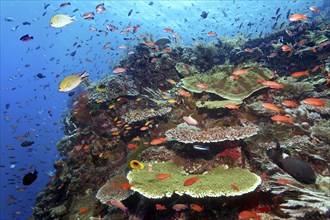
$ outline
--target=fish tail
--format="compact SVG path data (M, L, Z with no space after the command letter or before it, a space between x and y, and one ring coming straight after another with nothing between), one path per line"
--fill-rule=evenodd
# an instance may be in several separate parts
M71 17L72 22L73 21L76 21L76 16L75 15Z
M89 77L89 73L85 70L86 71L82 71L84 72L80 75L81 79L83 79L87 77Z

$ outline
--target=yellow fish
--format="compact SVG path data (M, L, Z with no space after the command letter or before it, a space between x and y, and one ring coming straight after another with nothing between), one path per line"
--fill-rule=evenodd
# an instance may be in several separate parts
M71 75L66 77L60 82L59 87L59 91L62 92L68 92L74 89L78 86L83 82L84 78L88 77L90 75L86 72L88 71L84 71L83 73L79 74L79 73Z
M97 91L102 92L106 91L106 85L102 84L98 85L97 84L96 89Z
M50 26L54 28L61 28L66 26L70 24L75 20L75 16L71 17L69 15L63 14L57 14L53 16L50 21Z

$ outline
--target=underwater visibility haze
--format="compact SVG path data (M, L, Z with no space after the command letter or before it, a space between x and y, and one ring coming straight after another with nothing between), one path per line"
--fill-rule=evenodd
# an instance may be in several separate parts
M292 0L144 1L119 1L1 1L1 220L16 219L164 219L330 219L330 171L329 167L330 121L330 0Z

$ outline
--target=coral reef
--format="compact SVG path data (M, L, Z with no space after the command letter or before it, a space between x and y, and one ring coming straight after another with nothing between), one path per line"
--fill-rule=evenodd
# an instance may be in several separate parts
M179 142L186 143L205 143L220 142L228 140L232 141L234 140L238 140L253 136L253 135L257 134L258 130L259 130L256 126L251 123L247 123L246 125L242 126L220 127L209 127L204 130L197 128L192 128L192 126L179 126L175 128L169 130L165 132L166 137L171 140L175 140Z
M108 75L98 82L96 83L105 85L105 91L99 91L93 87L89 87L90 93L89 98L91 102L95 102L99 100L108 101L115 99L122 96L137 96L141 93L140 92L134 81L132 76L123 74L120 74L116 75Z
M202 74L195 75L182 79L183 87L184 88L192 92L198 93L207 92L215 94L223 98L233 100L242 100L250 96L254 92L266 87L262 83L258 83L257 80L258 79L268 80L272 78L271 70L261 67L256 64L250 64L248 65L242 65L241 67L237 68L233 66L223 65L225 66L216 66L206 73ZM230 74L236 69L248 69L248 74L240 75L237 80L230 78ZM206 85L201 88L197 84L201 84Z
M142 109L136 110L132 110L123 115L124 120L129 124L136 122L142 121L159 116L163 116L169 113L172 109L169 107L166 107L156 110L152 108Z
M191 185L187 186L184 185L184 181L197 175L190 175L183 173L183 169L170 162L165 163L152 163L153 171L149 172L146 170L133 170L128 173L127 177L131 184L133 184L131 189L138 192L148 198L154 198L171 197L173 193L181 195L186 194L196 198L207 197L234 196L239 196L254 191L261 182L260 177L246 170L238 168L232 169L228 169L224 167L218 167L210 172L198 176L200 179ZM170 174L170 177L162 180L156 178L157 174ZM233 185L237 187L232 187Z
M224 100L220 101L197 101L196 103L196 107L199 108L216 109L227 108L229 108L225 106L229 104L234 104L238 105L242 103L242 101L240 100Z
M125 189L122 189L121 186L123 184L128 183L128 181L125 175L117 175L107 181L98 191L96 195L96 198L100 200L105 205L108 201L113 200L120 201L125 199L132 195L133 191Z

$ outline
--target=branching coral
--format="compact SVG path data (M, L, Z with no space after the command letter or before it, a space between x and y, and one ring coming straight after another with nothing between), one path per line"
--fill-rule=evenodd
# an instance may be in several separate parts
M325 139L323 140L329 144L330 144L330 120L325 119L322 119L315 121L315 123L310 129L312 133L311 135L318 138Z
M210 172L197 176L200 178L196 182L188 186L184 186L185 181L190 178L196 177L196 175L189 175L184 172L182 168L178 167L169 161L165 163L152 163L152 172L148 172L147 170L133 170L128 173L127 177L131 184L133 184L131 189L138 192L148 198L156 198L169 197L174 193L181 195L186 194L196 198L207 197L234 196L239 196L254 191L262 181L259 176L244 169L238 168L231 169L221 166L216 168ZM169 174L169 177L161 180L156 178L157 174Z
M197 128L193 129L190 127L186 127L179 126L170 130L166 131L165 135L171 140L175 140L179 142L186 143L205 143L220 142L228 140L232 141L234 140L238 140L253 136L257 133L259 129L251 123L249 123L244 126L219 127L214 127L203 130Z
M277 80L278 82L279 83L284 85L283 91L284 91L289 93L295 97L300 97L303 93L308 92L313 90L314 88L313 84L309 82L305 82L299 81L295 78L291 77L282 77Z
M152 108L142 109L136 110L132 110L125 114L123 117L125 119L126 123L130 124L136 122L146 120L150 118L154 118L154 117L166 115L168 113L172 110L170 107L166 107L156 110Z

